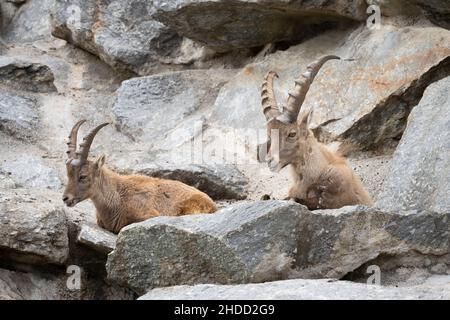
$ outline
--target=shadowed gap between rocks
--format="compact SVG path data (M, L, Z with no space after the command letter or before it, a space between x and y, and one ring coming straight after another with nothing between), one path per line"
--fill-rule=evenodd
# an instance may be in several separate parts
M371 266L376 266L380 268L381 285L385 286L412 285L419 284L424 280L431 275L446 275L446 263L448 263L449 255L447 254L442 255L428 254L424 254L415 250L412 250L403 254L398 254L380 253L377 257L362 264L357 268L343 276L340 280L344 280L361 283L366 283L369 278L373 273L368 268Z
M41 279L50 281L57 284L58 289L57 296L63 299L93 299L98 300L111 299L136 299L137 295L127 288L123 288L117 285L106 282L106 271L105 266L107 255L103 255L94 250L78 244L76 239L81 227L74 223L68 223L69 247L70 255L67 262L63 265L49 264L37 264L44 259L36 255L24 254L17 250L0 248L0 271L5 270L17 273L17 276L25 279L29 276L33 275L37 276ZM67 289L66 282L72 273L67 273L67 267L71 265L79 266L81 269L81 289L72 291ZM30 299L27 293L24 293L23 299Z

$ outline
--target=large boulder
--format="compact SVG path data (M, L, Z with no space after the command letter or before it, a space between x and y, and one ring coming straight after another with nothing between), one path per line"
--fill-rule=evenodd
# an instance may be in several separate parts
M0 88L0 130L20 139L30 141L36 140L37 132L39 132L40 120L39 105L37 99L31 96L16 92L11 92Z
M37 191L29 191L21 189L15 189L11 191L0 190L0 256L3 261L15 261L20 263L35 264L56 264L60 265L65 263L69 255L68 233L66 216L63 209L55 204L53 199L49 198Z
M195 116L196 112L203 112L212 106L220 88L230 78L230 72L192 70L188 71L165 73L146 77L134 78L123 82L117 93L117 100L112 110L116 120L116 125L120 131L135 140L158 146L169 136L169 132L191 116Z
M48 188L57 190L61 188L62 184L55 169L49 167L38 157L34 155L29 155L24 154L20 155L17 155L17 159L0 164L0 171L7 175L14 181L16 186L30 188Z
M27 43L50 37L51 37L51 26L49 17L51 8L54 6L54 0L29 0L19 6L20 7L11 19L7 27L3 32L4 39L8 42L13 43ZM25 1L15 1L19 4Z
M428 255L429 265L450 262L450 213L445 214L408 212L404 214L388 213L362 207L348 207L338 210L327 210L311 212L299 204L285 201L263 201L232 206L212 215L198 215L175 218L171 217L160 217L126 227L121 231L114 251L109 255L107 265L108 277L119 284L130 288L141 294L150 288L184 284L215 283L223 284L273 281L292 277L305 278L341 278L366 263L384 254L408 256Z
M390 171L385 181L377 206L389 210L421 210L428 209L433 211L446 213L450 212L450 114L450 76L429 86L426 90L423 98L418 105L412 111L408 119L408 124L398 147L394 154Z
M320 139L326 142L343 141L341 150L354 149L371 149L401 136L410 110L419 102L425 88L431 83L450 74L450 31L438 27L428 26L422 28L414 27L399 27L387 19L378 30L370 30L365 27L347 31L334 31L323 34L285 51L279 51L258 62L249 65L222 87L215 103L215 108L210 120L211 125L235 128L264 128L265 122L261 109L260 94L260 86L265 75L270 69L280 74L274 86L279 102L284 103L288 91L293 85L295 80L305 69L308 64L325 54L333 54L355 60L331 61L324 65L310 89L303 105L303 110L314 110L311 125Z
M410 287L386 287L356 283L345 281L334 281L329 279L311 280L306 280L302 279L271 282L260 284L226 285L222 285L202 284L194 286L178 286L166 288L160 288L154 289L139 298L139 300L257 300L369 300L404 300L417 299L444 300L450 299L450 276L447 276L446 282L436 285L431 283ZM249 310L239 309L235 310L239 312L249 312Z
M213 199L217 200L228 199L245 199L247 195L248 178L232 165L184 164L158 163L152 162L138 165L134 171L138 173L161 178L181 181L206 193Z
M277 41L297 41L313 30L310 26L324 26L343 21L363 21L366 16L365 11L366 7L365 2L360 0L344 1L305 1L261 0L252 1L240 0L221 0L217 1L203 0L170 0L155 2L155 18L175 30L180 34L189 38L194 39L218 51L224 52L232 49L254 47Z
M56 87L53 83L54 79L53 73L49 67L43 64L30 62L7 57L0 57L0 81L2 85L17 90L22 90L36 92L49 92L56 91Z
M120 70L137 73L143 75L153 73L166 68L168 64L174 62L183 55L184 39L159 22L153 20L154 5L152 1L138 0L127 1L83 0L72 0L68 1L56 0L52 13L52 35L64 39L98 56L107 63ZM203 51L199 46L190 47L196 51ZM190 63L181 59L180 63Z

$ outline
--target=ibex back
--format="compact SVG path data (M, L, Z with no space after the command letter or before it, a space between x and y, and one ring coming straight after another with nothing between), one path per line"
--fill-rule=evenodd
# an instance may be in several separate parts
M86 199L91 199L97 210L97 222L99 226L113 232L117 233L126 225L158 216L175 216L200 213L211 213L217 210L215 203L208 195L192 187L178 181L167 180L138 175L119 175L104 166L105 158L104 154L94 161L88 160L89 149L95 136L99 130L109 123L104 123L91 131L84 139L80 147L80 151L76 152L77 136L78 130L85 120L80 120L72 129L69 137L68 148L68 159L66 163L68 178L68 182L63 196L63 200L67 206L72 207Z
M273 81L277 74L270 70L264 80L261 91L263 112L267 120L268 142L260 147L258 152L260 160L267 160L270 169L277 172L291 164L294 183L287 197L305 205L310 209L326 209L339 208L343 206L359 204L372 205L372 200L364 188L360 180L349 166L345 158L331 151L324 145L317 141L309 127L311 112L300 113L301 107L312 82L324 63L332 59L341 59L336 56L325 56L309 65L306 72L296 81L293 90L290 90L286 105L280 112L273 89ZM262 152L266 149L267 154Z

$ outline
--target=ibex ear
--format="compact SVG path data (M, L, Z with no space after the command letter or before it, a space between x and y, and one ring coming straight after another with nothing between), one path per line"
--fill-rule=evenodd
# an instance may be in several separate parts
M96 169L99 169L104 165L105 161L105 156L103 153L102 155L98 157L95 161L95 165Z
M312 118L312 114L313 112L314 111L310 110L305 113L300 115L299 119L298 120L298 124L299 122L300 126L308 128Z

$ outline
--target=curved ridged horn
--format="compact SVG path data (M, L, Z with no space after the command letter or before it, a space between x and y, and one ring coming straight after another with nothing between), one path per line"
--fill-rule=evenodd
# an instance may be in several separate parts
M340 57L333 55L327 55L310 64L307 68L307 71L301 75L299 79L295 80L295 85L293 89L289 91L289 96L287 100L286 107L283 113L289 120L289 122L295 122L297 118L308 91L315 77L324 63L330 60L335 59L340 59Z
M261 92L261 101L263 109L263 112L265 116L267 121L280 115L280 111L279 111L273 87L273 82L274 78L278 78L277 73L273 71L269 71L265 77L262 85Z
M83 138L83 142L80 145L80 151L77 152L78 155L80 155L80 159L81 163L85 163L87 159L90 149L92 143L95 136L99 131L101 129L111 123L107 122L100 125L93 129L88 135Z
M76 157L77 139L77 137L78 131L81 126L86 120L83 119L79 121L74 125L68 138L69 141L67 143L68 147L68 151L65 152L68 154L69 159L74 158Z

